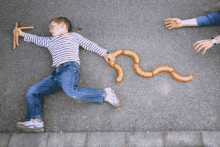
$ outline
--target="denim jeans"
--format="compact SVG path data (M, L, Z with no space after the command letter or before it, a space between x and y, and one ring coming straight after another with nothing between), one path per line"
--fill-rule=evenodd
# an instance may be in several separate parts
M80 68L78 63L74 61L70 61L72 62L67 62L54 70L50 75L31 87L29 89L27 93L28 109L27 121L35 117L40 117L42 118L43 105L44 101L44 96L54 93L59 90L63 89L68 96L72 98L78 99L89 102L98 103L102 103L105 95L105 91L104 89L100 89L82 88L78 86L78 81L80 73Z

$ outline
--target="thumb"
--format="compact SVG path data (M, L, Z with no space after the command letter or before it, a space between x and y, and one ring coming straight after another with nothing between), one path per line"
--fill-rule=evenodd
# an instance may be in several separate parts
M108 58L108 56L104 56L104 60L105 59L107 63L109 63Z
M108 58L105 58L106 62L109 63L109 62Z

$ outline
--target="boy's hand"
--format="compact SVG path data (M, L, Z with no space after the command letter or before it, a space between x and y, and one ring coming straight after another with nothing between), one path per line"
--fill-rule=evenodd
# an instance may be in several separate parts
M167 18L166 20L165 18L165 23L164 23L166 26L166 28L171 29L175 28L179 28L183 27L183 24L181 24L181 20L177 18Z
M212 47L213 45L212 40L200 40L202 41L198 41L192 46L194 46L196 51L198 52L202 49L204 48L203 53L202 51L202 55L204 55L208 49Z
M19 33L18 34L19 36L23 36L23 38L25 33L22 31L20 31L22 30L18 28L16 32L14 28L13 33L14 34L16 34L18 30Z
M109 63L109 59L108 61L109 58L115 61L115 58L114 53L110 53L112 54L104 54L104 56L103 56L107 63Z
M19 34L19 36L23 36L23 38L25 33L22 31L20 31L22 30L18 28Z

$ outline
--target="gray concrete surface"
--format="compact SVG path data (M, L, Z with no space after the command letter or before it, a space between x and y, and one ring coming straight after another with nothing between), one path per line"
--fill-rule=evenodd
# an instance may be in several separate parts
M78 28L82 28L79 33L102 47L107 49L111 52L118 49L129 49L135 52L140 56L142 70L151 71L158 66L167 65L173 67L175 71L182 75L186 75L193 74L194 80L188 83L183 83L176 81L167 73L163 73L149 79L145 79L137 75L133 69L133 59L122 56L117 58L116 62L122 66L125 71L125 77L122 83L118 84L115 80L117 75L116 71L107 64L103 58L94 53L85 50L81 48L79 54L81 61L81 67L80 86L83 87L99 89L109 87L114 88L123 105L117 110L108 104L95 104L83 102L70 98L62 91L56 93L45 98L43 117L45 125L45 133L52 132L100 132L111 131L115 132L134 131L217 131L220 129L219 106L220 103L219 84L220 73L219 62L220 53L218 45L209 50L203 56L195 51L192 44L200 40L214 37L220 34L219 27L191 27L174 30L169 30L165 28L164 19L175 17L182 19L192 18L210 13L214 11L214 9L209 10L210 5L204 0L196 0L192 1L184 0L156 0L152 1L140 0L136 1L124 0L121 1L117 0L108 1L104 0L77 0L73 1L65 0L52 0L44 1L22 0L18 1L12 0L4 0L0 2L1 9L0 34L1 53L0 59L0 131L6 133L16 133L15 125L18 121L22 121L26 117L27 111L26 93L29 87L41 80L52 72L52 59L48 50L30 43L26 43L20 36L20 46L15 50L12 49L13 29L16 21L18 21L20 26L34 26L36 30L24 30L26 32L42 36L50 36L48 23L53 18L62 15L67 16L75 26L75 32ZM217 0L209 0L210 4Z
M33 133L24 133L20 134L14 133L9 134L5 133L0 133L0 146L3 147L220 147L220 133L212 131L190 131L174 132L176 131L168 132L164 131L156 132L143 132L137 131L135 132L97 132L63 133L43 133L39 134Z

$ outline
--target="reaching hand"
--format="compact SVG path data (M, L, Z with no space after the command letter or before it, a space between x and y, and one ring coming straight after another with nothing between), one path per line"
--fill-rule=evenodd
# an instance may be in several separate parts
M181 20L177 18L167 18L166 20L165 18L165 23L164 23L166 26L166 28L171 29L175 28L179 28L183 27L183 24L181 24Z
M105 59L108 64L109 62L108 58L109 60L109 58L115 61L115 58L114 53L110 53L112 54L106 54L104 55L104 59Z
M202 55L204 55L208 49L212 47L213 45L212 40L200 40L202 41L198 41L192 46L194 46L196 51L198 52L202 49L204 48L203 53L202 51Z
M22 31L21 30L19 27L16 32L15 28L13 31L13 34L16 34L18 32L19 37L20 36L23 36L23 38L25 33Z

